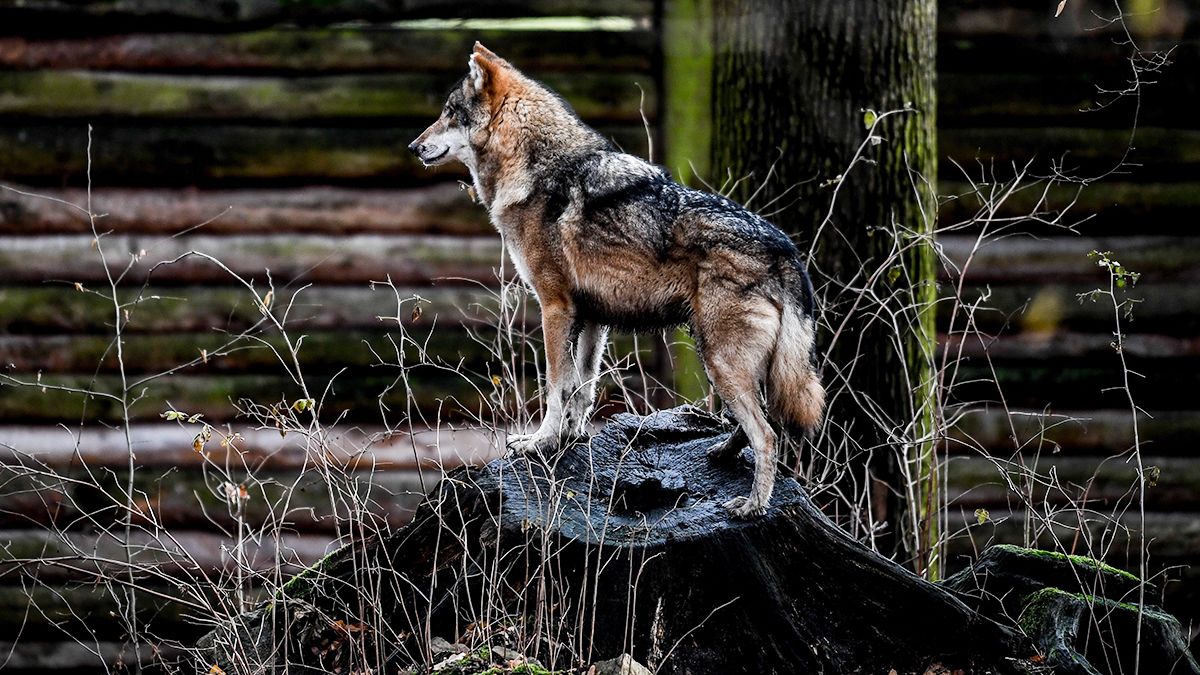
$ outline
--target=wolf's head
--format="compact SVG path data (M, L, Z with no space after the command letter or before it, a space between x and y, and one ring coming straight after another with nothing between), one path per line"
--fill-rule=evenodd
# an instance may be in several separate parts
M490 133L489 126L495 108L504 97L523 77L506 61L476 42L468 61L469 73L451 90L438 119L407 146L426 166L435 166L456 160L474 168L477 150L486 145Z

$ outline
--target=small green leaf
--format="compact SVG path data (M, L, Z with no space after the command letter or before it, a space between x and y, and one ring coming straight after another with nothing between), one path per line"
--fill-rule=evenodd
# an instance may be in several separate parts
M897 265L890 268L887 273L887 279L889 284L893 284L900 278L902 271L901 267Z
M875 111L868 109L864 112L863 118L864 126L868 130L873 127L878 118L878 117Z
M1161 476L1161 468L1158 466L1150 466L1146 468L1145 477L1146 484L1151 487L1156 486L1158 481Z
M990 515L989 510L982 508L978 508L980 509L976 509L975 514L978 524L982 525L989 519Z

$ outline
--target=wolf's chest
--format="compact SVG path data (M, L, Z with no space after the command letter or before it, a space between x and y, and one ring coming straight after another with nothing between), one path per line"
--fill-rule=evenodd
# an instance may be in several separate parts
M536 288L531 271L529 267L523 243L518 236L509 236L501 231L504 249L514 266L519 276L524 283L536 291Z

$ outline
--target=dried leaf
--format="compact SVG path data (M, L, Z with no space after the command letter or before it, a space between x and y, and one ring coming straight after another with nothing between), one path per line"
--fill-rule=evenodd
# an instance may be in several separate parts
M226 675L224 670L217 665L213 664L208 671L210 675Z
M203 363L206 364L208 363L208 354L207 349L201 347L199 351Z
M1060 0L1058 5L1054 16L1057 18L1061 15L1065 8L1067 0Z
M411 315L411 320L414 324L422 318L423 310L420 304L416 304L413 308Z
M81 282L74 282L74 286L75 290L79 292L83 292L84 288Z

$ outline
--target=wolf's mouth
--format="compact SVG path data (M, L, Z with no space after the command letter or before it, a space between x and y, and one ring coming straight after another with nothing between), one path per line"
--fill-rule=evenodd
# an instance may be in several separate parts
M441 159L447 155L450 148L446 147L442 152L435 156L431 157L421 157L422 163L426 166L430 166L434 162Z

